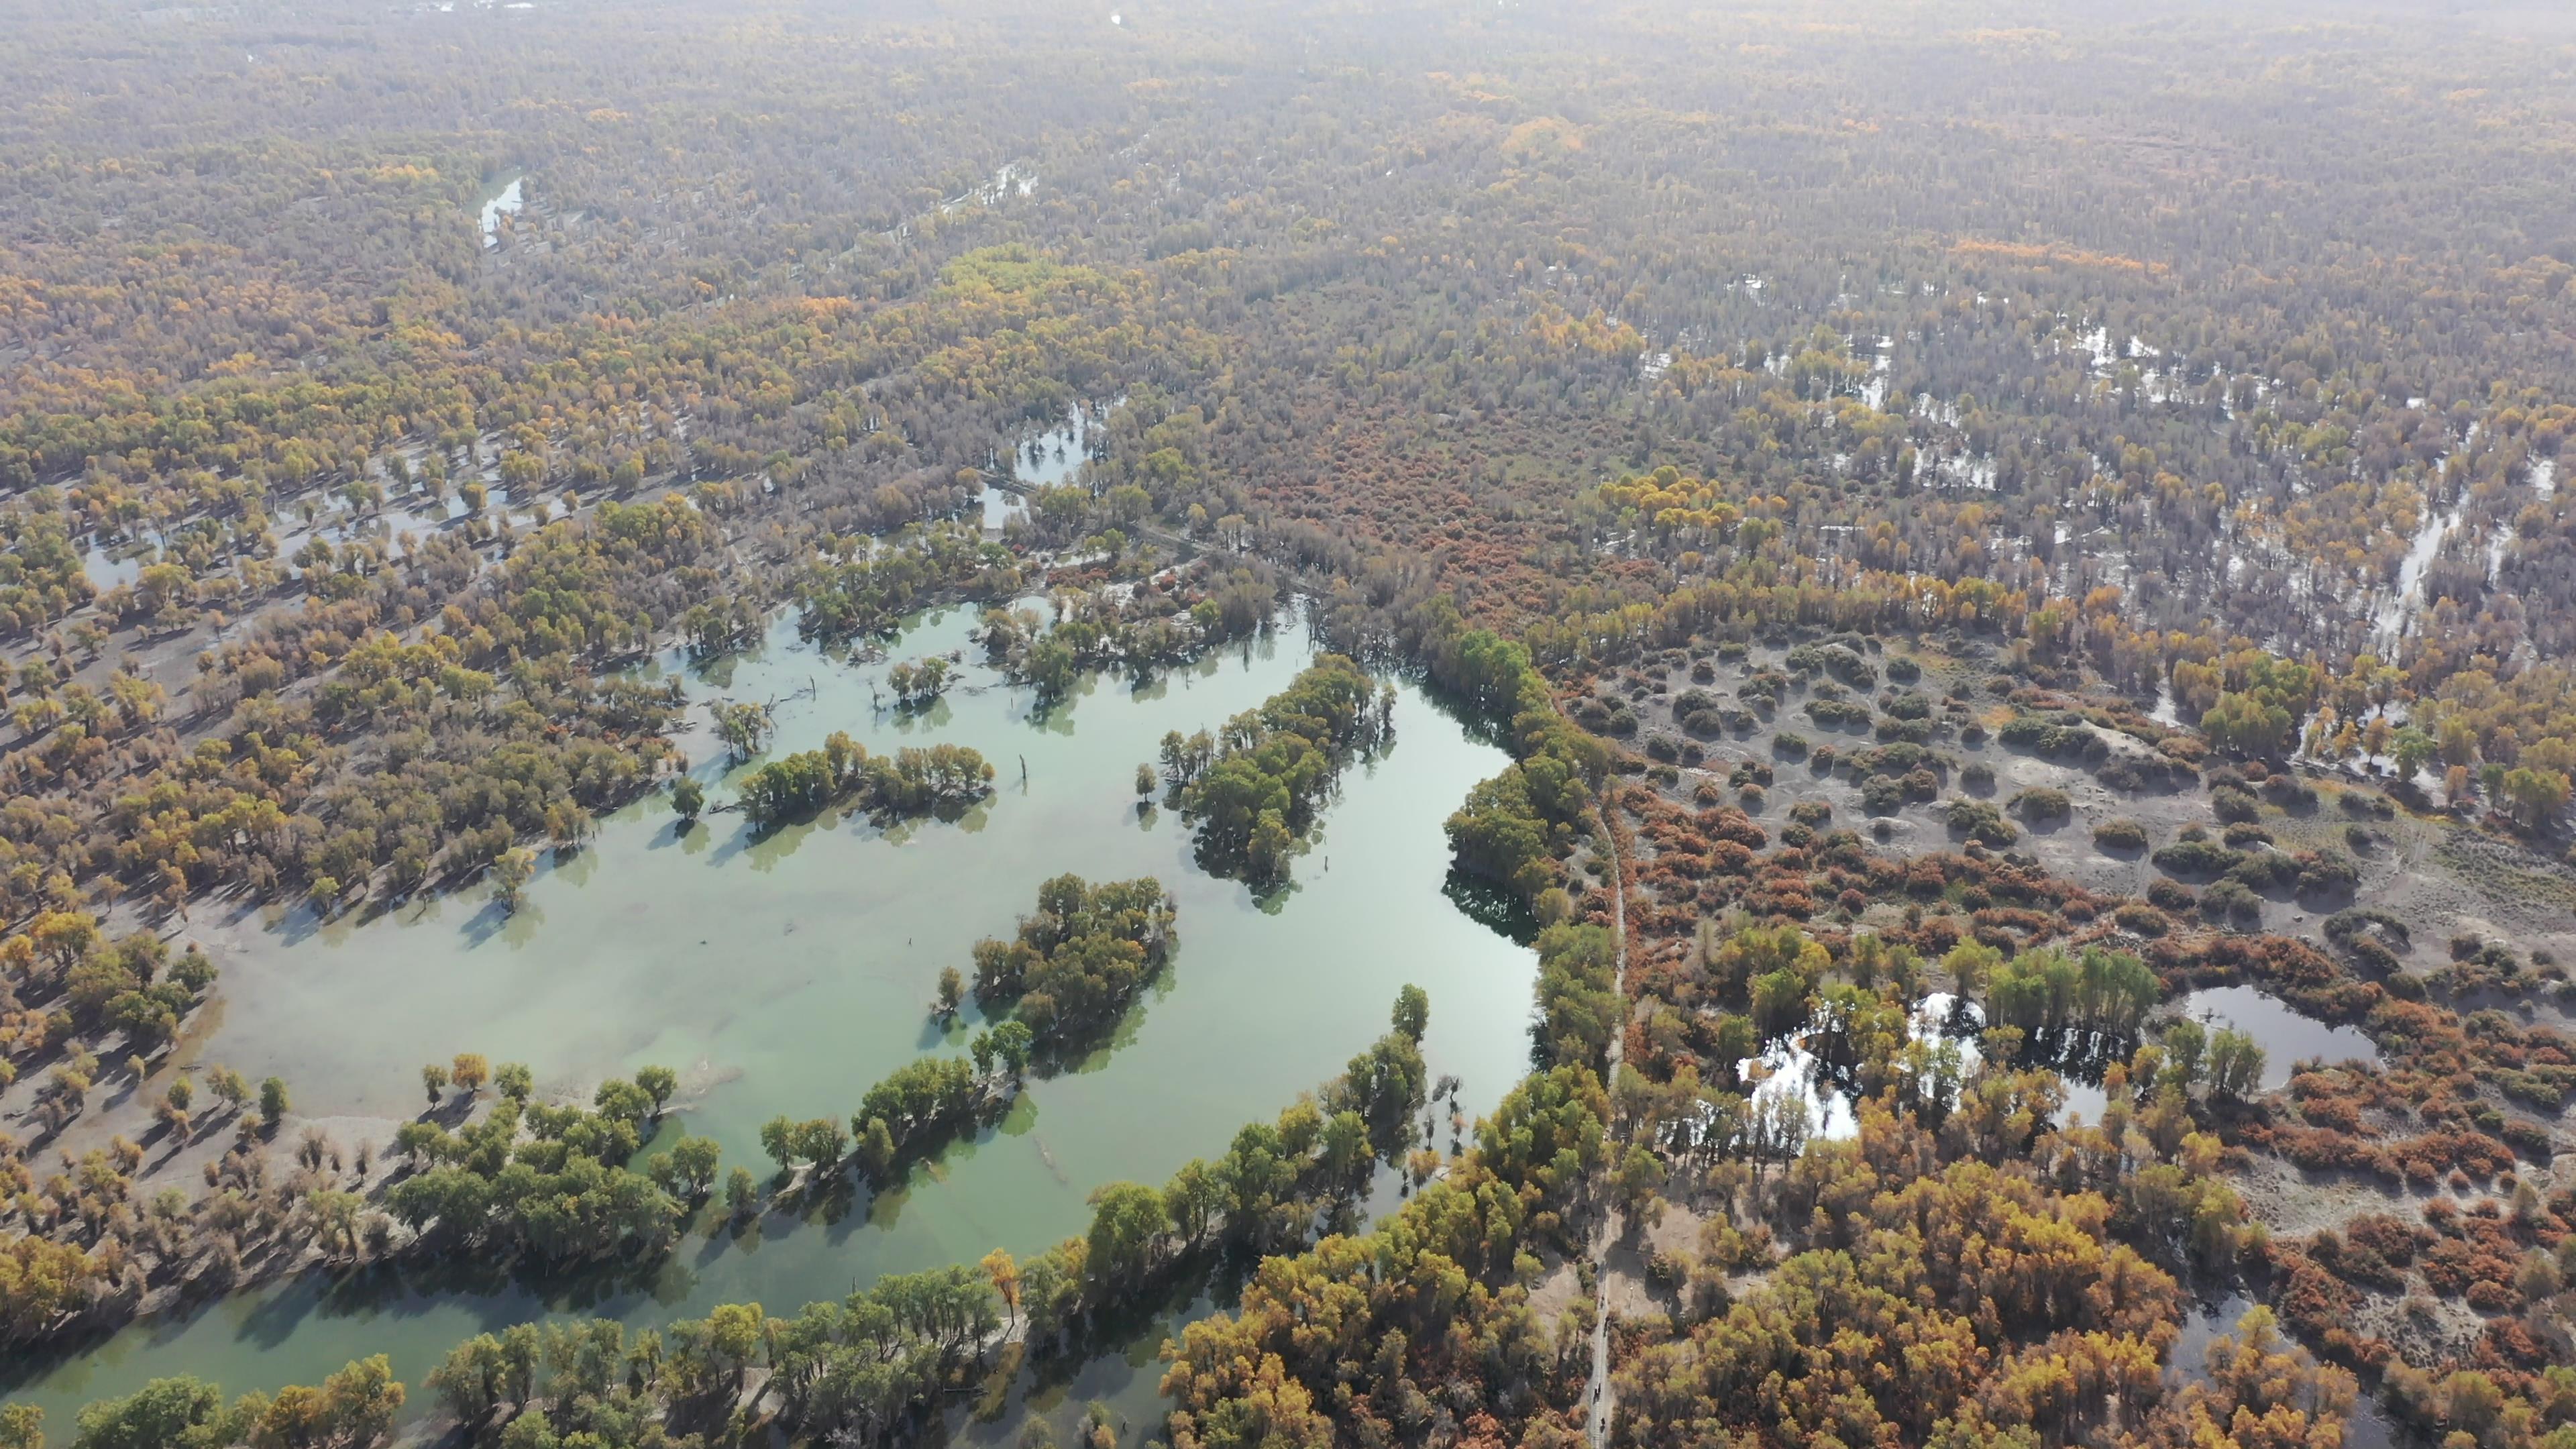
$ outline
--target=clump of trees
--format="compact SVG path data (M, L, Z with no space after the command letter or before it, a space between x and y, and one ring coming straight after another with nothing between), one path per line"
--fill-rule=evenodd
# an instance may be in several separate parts
M888 1277L848 1298L811 1303L795 1316L773 1316L757 1304L720 1305L707 1316L634 1333L612 1320L521 1325L461 1342L429 1376L429 1385L476 1443L563 1444L585 1435L657 1449L683 1449L733 1424L755 1367L765 1370L751 1406L788 1434L882 1444L916 1432L950 1395L988 1372L1010 1342L1046 1355L1067 1347L1084 1326L1155 1300L1173 1276L1229 1251L1297 1252L1368 1189L1371 1165L1410 1140L1411 1117L1425 1104L1426 1075L1419 1049L1429 1001L1411 986L1398 997L1389 1033L1353 1059L1347 1071L1270 1121L1247 1124L1220 1158L1188 1162L1161 1188L1114 1182L1094 1191L1088 1230L1023 1261L998 1248L977 1264Z
M1366 672L1347 656L1325 654L1258 709L1229 719L1219 734L1213 758L1189 777L1179 796L1194 825L1199 859L1209 870L1267 884L1284 879L1290 857L1312 826L1318 807L1351 757L1382 744L1391 734L1392 685L1381 694ZM1196 751L1189 751L1185 763L1196 763Z
M668 1097L671 1080L657 1070L634 1081L613 1078L598 1087L592 1107L548 1105L527 1096L525 1074L503 1067L510 1084L485 1116L452 1130L430 1119L406 1123L398 1130L393 1147L418 1169L385 1194L385 1211L415 1234L421 1251L464 1252L522 1261L534 1271L549 1272L599 1260L653 1262L676 1242L683 1220L682 1204L661 1182L627 1167ZM686 1186L700 1190L713 1179L713 1164L702 1164Z
M834 732L820 750L795 753L764 764L745 774L737 786L739 807L756 830L813 815L847 800L886 818L956 814L990 794L995 769L973 748L945 742L927 747L904 747L893 755L874 755L845 732Z
M1532 904L1553 885L1610 763L1601 743L1563 721L1526 648L1483 630L1461 630L1434 651L1434 676L1493 718L1507 718L1516 761L1500 774L1476 786L1445 826L1453 854L1460 868L1498 882Z
M989 1015L1007 1011L1026 1025L1040 1049L1059 1050L1107 1032L1162 967L1172 947L1177 905L1158 880L1093 883L1065 874L1040 886L1036 912L1022 919L1015 939L983 941L976 946L973 988L978 1003Z
M405 1384L394 1377L389 1358L380 1354L351 1362L317 1387L291 1386L272 1394L250 1392L228 1402L218 1385L190 1376L155 1379L132 1394L89 1404L78 1415L74 1449L138 1449L142 1446L183 1445L196 1449L230 1449L288 1444L364 1449L387 1439L406 1400ZM12 1438L19 1449L38 1449L43 1440L31 1421Z

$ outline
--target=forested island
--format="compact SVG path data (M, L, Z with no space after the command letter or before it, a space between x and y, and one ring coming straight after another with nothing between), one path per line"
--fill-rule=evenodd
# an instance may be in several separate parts
M0 28L0 885L0 1449L708 1449L757 1443L1480 1449L1809 1446L2576 1449L2576 981L2576 498L2557 471L2576 413L2576 17L2508 2L1937 0L1901 5L1175 0L1124 8L739 0L25 2Z

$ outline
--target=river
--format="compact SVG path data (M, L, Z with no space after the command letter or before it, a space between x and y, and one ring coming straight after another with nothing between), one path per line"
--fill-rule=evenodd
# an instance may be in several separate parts
M373 1272L334 1281L311 1275L125 1330L75 1358L23 1369L14 1388L65 1432L79 1403L187 1372L235 1391L314 1381L354 1356L386 1351L423 1406L422 1376L461 1338L549 1313L599 1314L645 1325L753 1299L783 1312L899 1272L974 1260L996 1245L1027 1254L1085 1227L1090 1189L1123 1177L1157 1184L1190 1157L1219 1154L1243 1122L1270 1117L1383 1032L1396 989L1413 981L1431 994L1430 1069L1460 1075L1468 1114L1486 1112L1527 1069L1534 953L1450 903L1443 819L1507 758L1409 684L1401 687L1391 751L1351 768L1290 888L1267 899L1196 869L1184 824L1170 811L1138 812L1132 778L1166 730L1211 728L1283 687L1312 653L1296 621L1141 687L1097 677L1052 709L998 678L968 641L974 611L955 608L916 620L888 660L963 650L967 661L948 699L916 718L874 708L888 662L854 666L800 641L784 618L751 654L683 675L692 698L777 700L774 754L846 729L874 751L945 740L979 748L1000 771L996 796L960 821L880 829L860 818L830 817L755 840L735 814L713 814L684 837L659 795L617 813L574 858L542 870L515 916L471 890L362 921L244 920L202 932L223 968L217 1022L199 1033L198 1059L289 1079L299 1113L408 1117L424 1104L417 1067L468 1050L534 1066L542 1092L583 1093L601 1077L657 1062L682 1073L686 1127L765 1177L756 1130L771 1115L846 1116L867 1086L915 1054L961 1048L975 1015L943 1034L925 1011L941 966L970 971L975 940L1009 933L1049 876L1160 877L1179 898L1178 947L1169 973L1109 1045L1067 1073L1035 1082L1006 1121L837 1223L769 1219L745 1234L694 1235L650 1274L533 1292L519 1284ZM1134 1404L1158 1375L1142 1340L1127 1361L1090 1365L1067 1391L1091 1398L1108 1376ZM713 805L730 799L732 774L702 730L686 740Z

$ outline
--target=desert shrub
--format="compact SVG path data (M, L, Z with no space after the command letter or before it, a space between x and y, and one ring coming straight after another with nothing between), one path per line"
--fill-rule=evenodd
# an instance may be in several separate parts
M2130 901L2113 912L2114 921L2123 929L2145 937L2161 937L2170 931L2170 922L2164 914L2151 906Z
M2151 858L2158 869L2177 877L2210 879L2223 875L2242 861L2240 853L2204 839L2184 838L2155 851Z
M2302 811L2313 809L2318 802L2317 793L2313 787L2293 775L2283 773L2270 776L2262 782L2262 795L2283 810Z
M2213 923L2230 925L2240 929L2256 929L2261 925L2261 898L2251 889L2235 879L2223 879L2210 886L2201 894L2200 907L2203 917Z
M2211 792L2212 813L2222 822L2249 822L2259 818L2261 801L2249 791L2232 785L2222 785Z
M2145 827L2137 821L2126 819L2114 819L2097 824L2092 833L2094 845L2105 851L2142 851L2148 843L2149 837Z
M2009 808L2024 821L2035 823L2064 821L2072 816L2072 801L2065 791L2047 787L2034 787L2017 793L2009 803Z
M2004 818L1991 803L1955 796L1944 808L1945 820L1953 831L1993 848L2009 846L2018 839L2019 830Z

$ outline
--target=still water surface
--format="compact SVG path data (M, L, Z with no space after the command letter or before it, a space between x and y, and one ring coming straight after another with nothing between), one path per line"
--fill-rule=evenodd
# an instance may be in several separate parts
M423 1105L417 1066L467 1050L534 1065L543 1092L584 1095L602 1077L658 1062L682 1073L686 1130L718 1140L727 1162L767 1172L756 1129L772 1115L845 1116L869 1084L915 1054L961 1050L975 1015L943 1035L925 1011L942 965L970 971L973 942L1009 932L1049 876L1160 877L1179 899L1179 946L1168 974L1110 1045L1063 1075L1035 1082L1003 1124L836 1223L771 1218L744 1235L695 1236L649 1277L553 1288L376 1273L339 1283L308 1277L127 1330L89 1353L8 1384L66 1430L77 1404L177 1372L213 1378L231 1392L313 1381L355 1356L384 1351L414 1388L448 1348L472 1333L551 1313L601 1314L644 1325L752 1299L782 1311L897 1273L974 1260L996 1245L1027 1254L1085 1226L1089 1191L1119 1178L1156 1182L1312 1088L1383 1031L1397 988L1412 981L1430 992L1429 1067L1460 1076L1469 1115L1486 1112L1525 1071L1534 954L1451 903L1443 819L1507 758L1409 685L1402 688L1392 750L1350 769L1289 889L1268 899L1199 871L1177 815L1138 809L1132 778L1166 731L1210 728L1281 689L1312 655L1297 623L1143 686L1101 677L1051 709L999 679L968 640L972 610L926 615L880 661L854 665L801 642L784 620L752 654L683 677L692 699L775 700L778 752L810 748L843 729L876 751L946 740L979 748L1000 772L995 797L959 821L883 828L843 815L755 838L735 814L713 814L685 836L658 795L605 821L589 847L541 873L512 917L472 890L361 921L238 921L215 937L227 1011L197 1046L197 1059L289 1079L300 1113L407 1118ZM963 651L962 684L925 715L876 708L890 661ZM1156 1333L1094 1365L1054 1397L1150 1401ZM704 732L685 739L713 805L731 799L734 774Z

